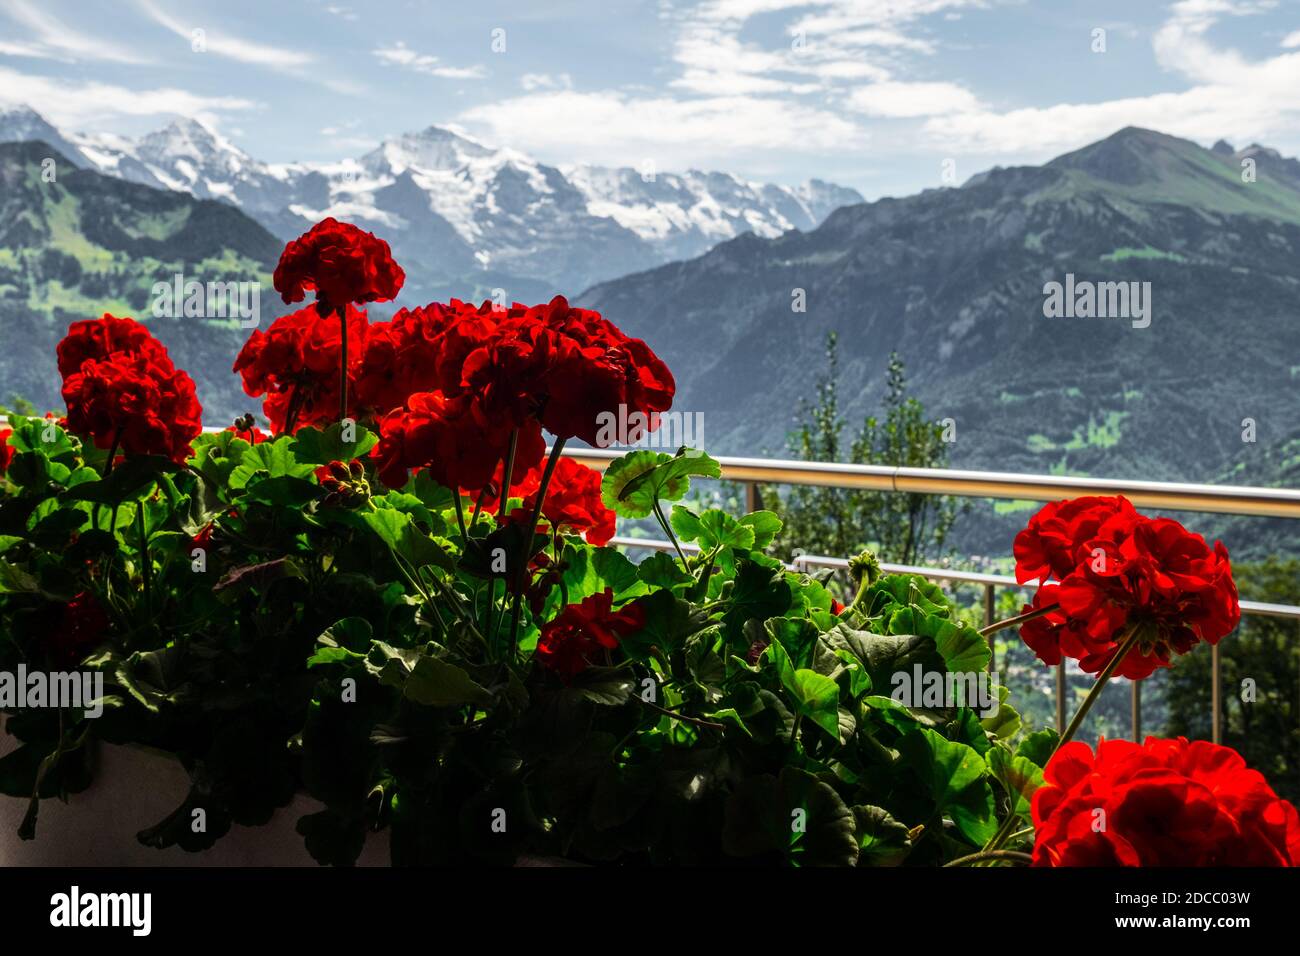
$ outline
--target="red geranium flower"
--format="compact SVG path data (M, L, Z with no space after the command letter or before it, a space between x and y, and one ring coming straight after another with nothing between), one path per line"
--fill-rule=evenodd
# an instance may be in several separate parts
M601 473L569 458L558 459L547 492L541 515L559 532L585 536L589 544L602 547L614 536L616 522L616 513L604 505L601 495ZM537 494L533 493L524 503L523 511L529 514L536 505Z
M556 618L542 626L535 654L541 664L568 682L607 650L618 648L620 639L644 628L646 617L644 609L634 603L617 612L612 611L613 591L607 587L603 592L591 595L578 604L565 607Z
M1044 663L1058 664L1063 656L1078 660L1084 672L1099 674L1116 653L1122 640L1136 628L1137 642L1114 673L1132 679L1142 679L1202 641L1215 644L1235 628L1241 616L1227 551L1219 541L1212 548L1173 519L1150 519L1136 513L1124 498L1092 498L1046 506L1016 538L1018 579L1059 577L1039 589L1026 612L1060 605L1045 616L1023 623L1021 633L1026 643Z
M14 449L8 442L12 432L11 428L0 429L0 478L6 473L15 453Z
M1033 864L1043 866L1291 866L1300 863L1300 817L1292 804L1279 798L1260 773L1249 768L1233 749L1202 741L1149 738L1141 745L1125 741L1100 741L1095 755L1085 743L1070 742L1054 755L1045 771L1045 784L1035 792L1031 806L1036 833Z
M341 358L341 332L338 322L322 322L311 307L277 318L265 331L255 330L242 348L232 369L240 374L245 392L252 397L264 396L263 411L275 434L308 426L324 426L337 420L339 397L339 369ZM364 359L368 329L366 313L349 306L347 312L350 342L357 344L349 356L349 377L354 380ZM355 406L355 394L349 397L350 412Z
M317 291L318 310L321 315L346 304L390 300L396 297L404 281L404 271L393 261L388 243L352 225L327 217L300 237L287 245L274 272L274 285L286 304L303 301L306 289Z
M194 384L187 374L174 368L165 348L138 322L106 315L99 320L74 323L58 348L69 431L91 437L98 448L109 449L115 445L127 454L163 455L181 463L193 453L190 444L201 432L202 409L197 401Z
M1138 516L1130 502L1122 496L1110 497L1088 496L1047 504L1031 518L1026 528L1018 533L1013 544L1016 579L1021 583L1037 579L1044 581L1051 577L1064 578L1080 564L1080 549L1093 538L1106 533L1108 523L1129 529Z
M116 353L142 354L160 364L171 365L166 349L145 325L129 317L119 318L107 313L97 320L83 320L72 323L56 348L59 373L65 378L81 369L82 364L88 360L104 360Z
M433 479L449 489L480 488L492 481L494 473L508 452L510 433L508 425L487 420L469 394L450 399L439 391L412 395L404 408L388 413L380 425L381 441L372 454L381 480L390 488L401 488L407 481L409 469L427 469ZM516 468L524 471L536 467L546 450L540 427L535 425L520 431L516 452Z

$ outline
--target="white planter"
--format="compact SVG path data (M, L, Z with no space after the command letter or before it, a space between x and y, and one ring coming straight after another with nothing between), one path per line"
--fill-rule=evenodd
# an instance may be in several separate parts
M35 840L21 841L16 833L28 806L25 799L0 796L0 866L78 866L101 867L130 866L316 866L294 826L302 815L320 810L322 805L300 793L288 806L277 811L266 826L251 828L236 825L208 851L193 853L174 847L162 850L144 846L135 838L138 832L157 823L180 806L189 790L189 777L177 760L163 754L132 747L99 745L95 781L85 792L71 795L66 804L56 799L41 800ZM389 861L387 833L371 835L357 864L384 867ZM16 740L5 733L0 739L0 756L15 748Z

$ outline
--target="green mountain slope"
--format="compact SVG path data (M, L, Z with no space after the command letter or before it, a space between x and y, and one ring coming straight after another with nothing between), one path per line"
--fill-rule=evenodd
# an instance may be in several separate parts
M679 409L703 412L707 445L730 454L781 453L800 398L813 396L825 332L839 331L843 395L849 397L851 421L878 406L889 351L901 352L915 388L936 418L954 418L958 437L950 455L955 467L1161 480L1294 483L1300 468L1300 164L1256 149L1256 182L1243 183L1239 156L1148 131L1128 129L1044 166L992 170L957 188L842 208L816 230L765 240L742 236L698 258L596 286L579 298L654 344L679 377ZM1079 282L1151 282L1152 318L1149 328L1134 328L1127 318L1045 318L1044 283L1065 281L1068 272ZM987 536L990 548L1020 515L1012 514ZM1245 418L1256 422L1257 442L1241 441ZM1289 534L1295 547L1295 530L1271 524L1268 536ZM798 289L806 298L806 313L791 308Z
M54 347L71 321L97 317L106 311L146 321L168 346L175 362L194 377L209 420L217 424L256 404L243 396L229 366L248 333L235 319L152 316L154 283L173 283L176 275L199 282L260 282L261 324L265 326L281 308L269 278L282 244L244 214L224 203L196 200L187 194L153 189L73 167L44 143L0 143L0 403L18 395L44 408L61 408ZM45 174L47 159L53 159L53 182Z

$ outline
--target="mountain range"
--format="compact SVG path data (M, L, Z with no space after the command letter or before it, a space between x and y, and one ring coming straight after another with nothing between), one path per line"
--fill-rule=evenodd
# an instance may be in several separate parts
M719 242L747 232L771 238L794 228L814 228L835 208L863 200L856 191L816 180L797 188L744 181L728 173L690 171L679 174L581 165L561 168L544 164L515 149L491 147L458 132L435 126L388 139L363 156L334 163L267 163L256 159L198 121L182 119L135 141L115 135L71 133L57 129L28 106L0 110L0 142L45 141L76 166L152 187L179 191L235 205L282 240L294 238L327 214L351 221L388 239L408 273L408 295L413 303L451 296L479 299L501 288L508 299L532 300L563 292L573 296L595 282L701 253Z
M1300 478L1300 163L1256 144L1239 150L1222 141L1210 149L1156 131L1130 128L1041 166L992 169L957 187L840 208L817 229L770 238L742 235L698 257L594 286L578 302L613 316L628 333L649 338L679 378L678 409L702 413L706 447L733 454L781 454L802 398L814 399L827 332L839 334L841 404L850 423L879 410L891 351L906 361L911 389L935 419L951 419L955 436L949 456L953 467L1137 479L1294 485ZM1126 317L1047 317L1050 282L1098 291L1121 281L1133 293L1149 292L1150 324ZM999 503L1001 545L1031 504ZM1294 527L1265 521L1254 540L1287 535L1294 551Z

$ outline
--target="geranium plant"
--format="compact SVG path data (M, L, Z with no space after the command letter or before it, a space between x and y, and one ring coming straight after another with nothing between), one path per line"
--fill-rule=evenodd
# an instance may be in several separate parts
M701 450L632 451L600 474L562 455L567 442L599 443L603 415L654 425L674 399L673 376L648 345L559 297L537 307L432 303L375 323L357 305L397 295L402 273L376 238L328 220L288 247L275 280L289 302L314 288L318 302L253 333L233 365L271 426L265 435L248 415L223 431L201 432L192 386L142 324L112 317L75 324L59 351L67 420L12 417L0 464L0 670L78 668L104 675L101 717L70 709L10 708L7 729L22 745L0 761L0 791L30 801L22 835L36 835L40 801L89 787L94 742L147 745L176 755L193 782L182 806L138 835L148 845L203 850L236 824L260 825L304 790L322 805L296 826L319 862L351 864L368 839L389 839L393 863L512 862L529 855L592 863L999 864L1033 860L1037 862L1147 862L1149 850L1061 846L1074 827L1062 814L1091 798L1077 790L1080 743L1059 749L1055 732L1023 733L1005 688L989 685L987 635L964 623L940 588L916 575L883 575L869 554L853 561L854 592L843 605L819 579L789 569L769 554L781 523L770 511L738 516L686 504L691 480L718 478L720 467ZM1092 654L1103 680L1133 654L1157 661L1228 632L1237 614L1227 557L1156 521L1112 528L1070 506L1033 524L1016 550L1027 574L1058 578L1018 620L1043 658ZM1294 862L1293 807L1265 797L1263 779L1192 744L1185 759L1172 743L1144 757L1192 780L1206 761L1241 788L1240 800L1217 787L1203 811L1239 821L1248 805L1253 850L1215 855L1212 862ZM608 544L617 518L655 517L677 548L636 562ZM1124 787L1145 772L1108 742L1099 753ZM1114 565L1080 569L1093 542ZM961 693L922 693L933 682Z

